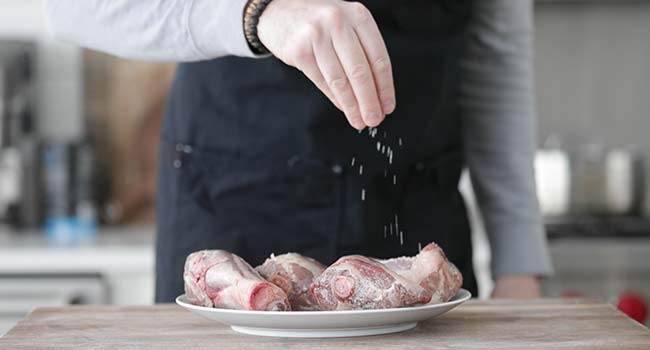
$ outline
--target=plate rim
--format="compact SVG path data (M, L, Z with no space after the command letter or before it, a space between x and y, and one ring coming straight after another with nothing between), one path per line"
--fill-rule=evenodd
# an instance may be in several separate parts
M372 314L384 313L389 312L393 313L398 312L409 312L449 306L455 306L463 303L472 297L472 293L462 287L451 299L458 297L457 299L448 301L443 303L429 304L414 306L396 308L374 309L348 310L316 311L268 311L231 309L207 307L191 304L180 299L186 296L185 292L175 298L176 304L184 308L204 312L240 315L258 316L262 315L273 316L305 316L305 317L317 315L325 316L329 315Z
M337 328L319 328L315 329L287 328L277 328L255 327L232 325L229 327L234 331L243 334L268 337L310 338L330 338L353 337L381 335L397 333L407 331L416 328L419 322L406 322L395 324L390 324L379 326L359 327Z

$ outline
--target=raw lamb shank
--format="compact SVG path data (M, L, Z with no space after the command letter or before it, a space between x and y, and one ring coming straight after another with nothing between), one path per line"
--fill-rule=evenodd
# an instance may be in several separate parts
M187 257L184 270L185 291L189 302L196 305L219 308L268 311L289 311L290 307L287 296L281 288L263 279L250 265L237 255L221 250L203 250L191 254Z
M358 255L352 255L341 258L323 272L313 283L310 291L321 310L377 309L403 307L428 302L431 298L431 292L412 281L405 278L374 259Z
M419 254L413 257L402 257L380 261L387 266L387 267L404 277L415 282L432 293L431 303L436 303L445 302L451 299L458 291L462 285L463 281L462 275L455 265L448 260L440 247L434 243L430 243L421 250Z
M341 258L321 274L312 285L311 291L321 310L371 309L405 307L417 304L446 302L455 295L462 285L462 276L458 269L446 257L441 249L436 244L430 243L419 254L413 257L403 257L385 260L380 260L359 256L349 256Z
M292 311L309 311L318 310L318 306L309 292L310 286L314 279L320 275L325 270L325 266L313 259L296 253L289 253L277 256L272 255L261 265L255 268L260 275L270 282L282 288L287 295Z

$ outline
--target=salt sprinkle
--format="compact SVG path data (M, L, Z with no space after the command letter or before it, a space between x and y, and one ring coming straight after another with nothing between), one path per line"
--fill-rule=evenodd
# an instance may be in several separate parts
M419 252L423 249L422 248L421 242L418 242L418 250Z
M361 194L361 200L364 201L365 201L365 189L362 189Z
M400 245L403 245L404 241L403 240L403 231L400 231Z
M399 229L398 222L398 216L399 215L395 214L395 223L396 233Z
M392 225L392 223L389 224L390 236L394 235L393 234Z
M383 145L381 148L381 153L384 154L386 149L385 145L384 147Z
M393 176L393 184L396 185L397 180L396 175L395 173Z
M351 161L351 166L354 166L355 162L355 157L353 157Z
M403 144L401 136L398 140L399 147L400 146L404 145Z
M392 157L393 159L392 155L392 153L389 157L389 164L392 164Z
M362 175L363 173L363 165L360 165L359 168L359 175Z
M383 133L383 137L386 138L387 137L387 133L385 130Z
M384 230L384 238L388 237L387 236L387 227L385 224L383 228Z
M376 145L377 147L377 151L380 151L381 147L381 143L378 141Z

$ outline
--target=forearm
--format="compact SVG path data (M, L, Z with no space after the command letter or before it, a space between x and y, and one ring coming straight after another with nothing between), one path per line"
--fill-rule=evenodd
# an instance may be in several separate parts
M254 56L248 46L244 37L242 21L243 10L246 0L62 0L45 0L45 8L51 29L56 38L85 47L127 58L155 61L193 61L209 59L227 55Z
M463 63L464 77L461 96L464 128L465 155L492 249L492 268L494 277L530 274L539 275L548 274L551 270L542 222L535 191L533 161L536 147L535 110L532 59L532 2L517 0L491 0L477 2L476 17L472 25L467 54Z

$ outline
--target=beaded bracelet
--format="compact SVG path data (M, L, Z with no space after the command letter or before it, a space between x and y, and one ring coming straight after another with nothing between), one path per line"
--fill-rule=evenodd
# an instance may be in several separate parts
M257 28L261 15L268 5L273 0L249 0L244 11L244 33L247 41L250 47L255 54L268 54L269 50L262 44L258 37Z

